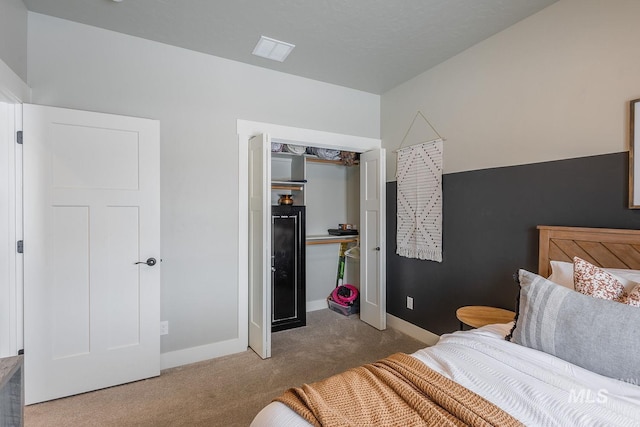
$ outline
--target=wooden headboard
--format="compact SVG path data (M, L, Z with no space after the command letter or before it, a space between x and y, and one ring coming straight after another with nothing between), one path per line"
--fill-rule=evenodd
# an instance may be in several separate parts
M640 269L640 230L547 226L538 226L539 234L539 267L538 274L546 278L551 274L550 260L573 262L573 257L577 256L597 266L607 268Z

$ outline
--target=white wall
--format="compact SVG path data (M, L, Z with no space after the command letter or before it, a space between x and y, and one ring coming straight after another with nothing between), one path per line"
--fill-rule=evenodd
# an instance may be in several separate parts
M33 103L160 119L161 124L162 284L161 318L170 322L170 334L162 337L162 353L177 352L203 345L212 357L227 343L239 337L238 310L247 310L238 306L238 142L236 132L236 119L241 119L379 138L379 96L301 78L34 13L29 13L29 84L33 89Z
M636 0L562 0L413 79L383 94L381 103L383 147L388 148L387 176L390 181L395 180L395 157L390 151L398 147L416 112L420 109L446 141L444 167L446 173L627 151L628 147L629 100L640 98L640 24L640 2Z
M30 92L26 84L27 76L27 10L21 0L0 0L0 102L6 102L13 103L29 100Z
M0 60L4 62L23 81L27 81L27 10L22 0L0 0Z
M329 228L337 228L340 223L360 224L360 205L359 167L308 162L306 172L307 181L306 190L307 235L326 235ZM308 304L307 309L311 310L318 307L327 308L326 298L336 286L336 282L340 244L333 244L306 245L306 297ZM345 269L344 283L359 285L359 262L349 259Z

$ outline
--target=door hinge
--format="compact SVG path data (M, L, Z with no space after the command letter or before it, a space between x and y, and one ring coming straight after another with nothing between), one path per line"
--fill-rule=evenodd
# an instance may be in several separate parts
M17 144L23 144L23 131L17 131L17 133L16 140Z
M23 240L19 240L18 242L17 240L17 253L18 253L22 254L24 249L23 246Z

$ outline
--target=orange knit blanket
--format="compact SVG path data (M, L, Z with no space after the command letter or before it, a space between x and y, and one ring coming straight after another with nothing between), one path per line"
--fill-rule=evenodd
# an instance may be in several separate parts
M314 426L442 426L523 426L520 422L493 404L462 386L434 371L415 358L402 353L398 353L375 363L352 369L318 382L289 390L275 400L286 404Z

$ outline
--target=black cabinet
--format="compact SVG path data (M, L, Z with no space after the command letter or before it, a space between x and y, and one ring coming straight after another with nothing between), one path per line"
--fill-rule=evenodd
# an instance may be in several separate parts
M305 272L305 206L296 206L283 205L279 206L272 206L272 331L274 332L306 325Z

